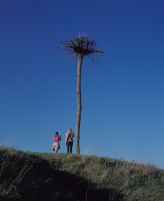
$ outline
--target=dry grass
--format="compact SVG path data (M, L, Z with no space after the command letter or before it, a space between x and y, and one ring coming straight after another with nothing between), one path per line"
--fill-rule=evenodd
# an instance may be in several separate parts
M88 192L93 186L100 190L109 189L114 189L115 194L109 194L114 197L107 200L118 200L114 198L118 194L124 195L124 199L127 201L164 201L164 171L157 168L151 165L138 164L134 162L129 162L121 160L116 160L108 158L99 157L93 156L79 156L62 154L36 153L29 153L19 152L13 149L8 149L0 147L0 154L1 158L0 160L1 164L0 169L0 194L10 194L13 192L17 192L17 188L22 182L28 173L28 172L32 166L34 172L33 165L37 171L42 169L47 172L49 171L55 174L51 171L59 171L59 173L66 174L70 177L77 182L82 183L87 183L85 191L85 200L89 196ZM13 173L13 171L15 176L10 179L6 176ZM44 180L44 183L47 179L51 179L46 177L43 179L41 174L40 180ZM14 166L13 162L16 164L15 168L10 168ZM33 171L33 178L35 174ZM60 191L60 197L62 192Z
M10 148L6 149L5 147L0 147L0 151L4 152L5 150L5 154L3 155L1 155L0 176L0 195L3 197L7 196L8 197L13 197L13 200L15 196L18 197L20 196L17 193L17 188L20 184L22 181L24 177L31 168L33 166L27 165L25 164L18 168L13 166L14 173L11 174L13 175L10 175L9 179L6 179L6 175L8 174L9 169L10 159L12 156L16 156L19 161L23 156L24 155L21 151L20 153L15 150L14 148Z
M92 183L96 184L98 188L112 188L121 193L125 195L127 201L164 201L164 171L159 169L152 165L147 165L139 164L132 162L123 161L100 157L90 156L83 156L75 157L77 156L58 155L52 156L48 154L43 154L42 157L47 158L52 166L57 166L58 169L69 172L82 177L86 179Z

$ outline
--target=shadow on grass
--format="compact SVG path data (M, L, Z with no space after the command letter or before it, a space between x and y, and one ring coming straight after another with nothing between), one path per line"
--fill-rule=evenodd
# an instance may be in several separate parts
M48 162L36 156L32 155L30 157L28 156L22 157L21 159L15 158L17 157L10 156L10 164L14 164L14 167L12 167L8 164L7 170L8 174L6 176L6 183L7 179L11 179L11 177L14 173L14 168L22 166L24 163L27 166L31 166L31 168L24 176L21 182L17 184L15 182L14 190L9 193L10 194L4 195L0 194L0 200L3 201L123 201L123 195L119 193L113 189L97 189L95 185L89 182L83 178L73 175L69 173L57 170L50 166Z

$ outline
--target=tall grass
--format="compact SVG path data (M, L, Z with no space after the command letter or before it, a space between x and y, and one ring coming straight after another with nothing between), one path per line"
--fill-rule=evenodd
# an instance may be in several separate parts
M164 201L164 171L159 169L152 165L148 165L138 164L134 162L130 162L101 157L89 156L78 156L80 157L63 155L62 154L56 155L42 154L42 157L47 159L49 161L50 165L60 170L65 171L80 176L97 185L97 188L110 188L114 189L118 192L122 193L127 201Z
M138 164L134 162L129 162L122 160L117 160L109 158L98 157L94 156L87 156L83 155L81 156L61 154L21 152L12 149L0 148L0 164L1 162L0 171L0 194L2 195L16 193L18 192L17 189L22 182L26 176L33 175L39 175L35 172L28 174L29 170L32 171L38 171L39 169L43 169L42 174L45 172L48 176L45 175L40 175L39 181L47 182L48 180L52 180L56 177L53 178L53 170L65 175L73 175L67 177L72 179L79 178L81 179L76 182L86 183L87 180L87 185L85 188L85 201L90 200L88 198L90 189L94 187L99 190L110 189L114 189L113 194L108 195L108 201L116 200L117 194L124 195L124 201L164 201L164 171L157 168L155 166L149 165ZM69 186L68 187L69 192L72 192ZM49 174L48 171L52 171L52 174ZM30 182L30 178L25 180ZM66 182L65 184L59 184L65 186L66 188ZM61 196L61 190L58 196ZM14 174L14 177L10 176ZM33 183L36 183L34 179ZM48 184L50 189L50 182L49 184ZM28 186L25 183L24 186ZM46 161L46 165L44 164ZM57 194L53 195L56 196Z
M23 164L19 167L15 166L14 165L13 163L11 167L11 163L10 158L13 156L17 157L17 160L19 160L24 157L22 152L18 152L13 148L8 148L0 147L0 151L6 154L1 155L1 158L0 163L1 161L0 168L0 196L3 197L19 197L19 196L17 193L17 188L20 184L22 181L24 177L31 168L33 166L25 165L27 164Z

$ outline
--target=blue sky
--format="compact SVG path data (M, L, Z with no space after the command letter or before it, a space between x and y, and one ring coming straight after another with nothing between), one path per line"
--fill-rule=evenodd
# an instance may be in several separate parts
M94 64L86 58L83 63L82 82L82 102L83 106L81 128L81 153L115 158L155 165L164 169L164 95L163 91L164 85L164 23L164 2L160 0L153 1L133 0L89 0L71 0L67 1L41 0L0 0L0 7L0 132L0 144L13 146L19 149L42 152L51 152L53 132L58 131L62 134L61 152L66 152L64 141L66 130L71 126L75 132L76 120L76 66L77 60L72 58L67 51L63 51L58 48L60 42L83 33L87 34L91 39L95 39L99 47L104 50L104 54L98 55Z

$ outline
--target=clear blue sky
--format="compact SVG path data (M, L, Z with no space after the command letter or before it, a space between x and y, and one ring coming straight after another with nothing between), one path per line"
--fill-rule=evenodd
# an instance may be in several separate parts
M62 134L61 152L67 152L64 143L65 133L68 127L72 127L75 132L76 116L76 59L72 59L68 52L58 49L60 42L84 32L92 39L96 40L98 45L104 50L104 54L97 57L95 65L86 58L83 65L82 82L82 100L83 104L81 128L81 154L91 154L144 163L149 163L164 168L164 40L164 0L149 1L139 0L88 0L59 0L0 0L0 144L14 146L19 149L42 152L51 152L53 132L58 131Z

